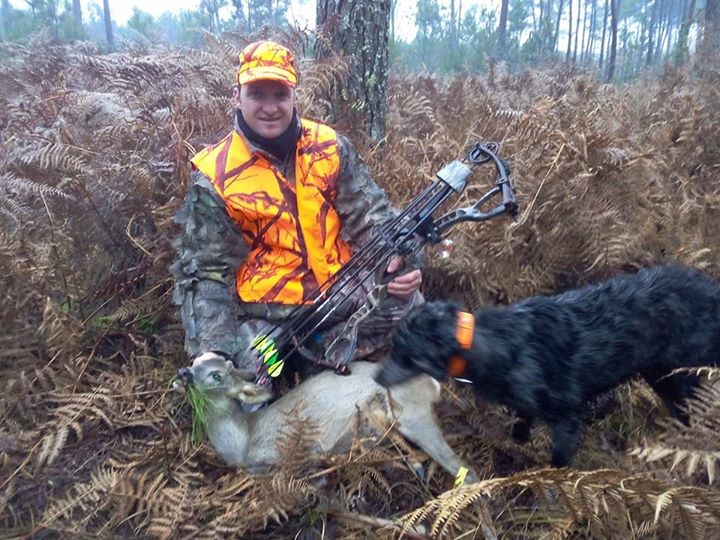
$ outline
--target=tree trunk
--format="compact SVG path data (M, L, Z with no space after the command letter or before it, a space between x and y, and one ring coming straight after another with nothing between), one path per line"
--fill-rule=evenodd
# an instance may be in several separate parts
M665 27L663 35L662 45L660 51L660 60L664 59L669 60L672 47L672 41L674 26L672 2L671 1L663 0L663 6L665 22ZM656 53L656 63L658 60L658 56ZM665 52L661 52L663 48Z
M350 64L350 73L341 93L341 105L352 107L360 111L365 132L375 141L381 141L385 137L387 108L386 97L388 74L388 47L390 14L391 4L390 0L317 0L316 27L318 31L316 46L316 56L317 60L330 59L338 54L343 55Z
M458 44L460 39L462 24L462 0L459 0L458 4L457 21L456 31L456 35L458 39Z
M537 35L538 29L538 22L537 18L535 14L535 0L530 0L530 4L531 6L530 10L532 19L533 28L532 32Z
M620 4L620 0L610 0L611 26L611 39L608 63L607 83L612 82L614 77L617 51L617 45L618 25Z
M587 32L588 13L587 6L586 3L583 7L582 26L582 32L580 36L580 62L583 63L584 61L585 41Z
M505 57L507 24L509 0L502 0L500 18L497 33L497 56L501 58Z
M2 0L1 7L0 15L2 19L2 27L1 25L2 33L0 37L6 40L9 32L9 20L10 16L11 8L9 0Z
M549 23L547 19L547 12L545 3L543 0L539 0L538 5L539 10L538 19L538 30L540 37L538 52L541 59L545 59L545 53L548 46L548 41L549 37L548 35Z
M82 19L82 13L81 4L80 0L73 0L72 10L73 16L74 36L79 39L84 38L84 31Z
M568 3L569 14L568 17L568 43L566 55L566 62L569 62L571 57L572 51L572 28L573 26L572 13L573 0L569 0Z
M699 56L701 66L705 67L712 63L716 65L717 61L718 51L720 51L720 0L706 0L704 28L702 41L700 45Z
M56 1L50 0L45 5L45 17L49 25L53 41L57 44L59 41L59 33L57 11L57 5Z
M582 57L584 62L592 63L593 59L594 39L596 23L597 0L592 0L590 12L590 25L588 31L587 39L584 43L583 53Z
M456 18L455 7L455 0L450 0L450 20L448 32L449 43L453 48L455 45L455 38L456 32L455 34L456 23L455 16Z
M559 35L560 21L563 9L564 0L560 0L556 21L554 34L555 50L559 50Z
M659 0L654 0L652 8L651 16L649 24L648 33L648 41L646 59L645 64L646 68L650 66L653 58L654 49L655 29L657 19L658 9Z
M109 0L103 0L104 24L107 45L109 50L112 51L115 49L113 35L112 25L112 21L110 11Z
M602 74L603 68L606 42L608 13L609 13L609 6L610 0L605 0L605 6L603 20L603 25L601 41L601 45L599 63L599 70Z
M578 0L576 23L575 36L575 41L573 51L573 63L577 63L578 41L580 32L581 10L581 4L580 0Z
M680 65L686 60L688 53L688 40L690 28L694 17L695 7L696 0L690 0L679 32L675 55L675 61L676 65Z

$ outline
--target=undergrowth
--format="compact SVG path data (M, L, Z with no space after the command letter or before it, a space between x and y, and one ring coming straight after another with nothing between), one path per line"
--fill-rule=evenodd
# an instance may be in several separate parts
M249 37L230 35L208 41L205 50L134 49L105 56L92 45L0 44L0 289L0 367L4 389L0 403L0 525L4 536L114 537L293 538L302 530L319 538L420 537L586 538L717 538L720 504L716 478L720 392L716 370L706 371L703 390L690 405L691 426L672 425L651 391L639 381L618 388L614 410L587 428L575 470L548 470L548 436L541 428L526 447L509 439L510 416L504 409L476 403L468 389L449 385L438 411L450 445L481 474L482 482L451 491L452 479L428 463L423 482L404 464L424 456L394 435L373 446L357 444L348 455L308 459L315 430L298 419L286 432L281 466L264 476L224 466L208 445L192 445L199 432L186 407L164 384L185 362L182 330L171 302L172 216L181 203L189 177L188 157L205 144L218 140L229 129L234 61ZM483 75L443 79L427 74L394 74L389 92L388 137L383 145L372 145L349 122L336 127L350 134L393 201L400 206L420 190L444 163L461 156L476 140L496 140L513 171L521 207L517 220L458 225L452 232L455 247L452 258L430 257L423 291L430 297L451 297L471 307L486 303L506 303L534 294L563 290L622 271L675 259L720 278L720 100L717 70L707 69L701 77L685 70L667 70L661 77L618 87L600 84L595 76L565 67L511 74L499 63ZM322 120L332 108L332 95L348 67L341 62L321 66L304 59L299 105L307 116ZM456 203L470 205L495 179L483 170ZM307 44L302 36L279 35L300 52Z

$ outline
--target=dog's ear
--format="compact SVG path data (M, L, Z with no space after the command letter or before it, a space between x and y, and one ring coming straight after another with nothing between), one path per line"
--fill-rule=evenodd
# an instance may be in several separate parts
M422 372L440 380L446 377L449 358L458 348L457 341L455 337L456 317L457 308L448 302L435 301L423 304L411 311L407 318L403 321L393 337L391 364L395 364L404 372L405 376Z

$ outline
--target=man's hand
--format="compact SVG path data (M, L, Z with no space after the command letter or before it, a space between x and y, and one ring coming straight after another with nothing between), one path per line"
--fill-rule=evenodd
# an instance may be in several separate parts
M388 283L387 288L387 292L391 295L403 298L408 298L419 288L422 282L422 275L421 270L417 269L399 276ZM386 272L391 274L399 270L402 266L404 262L402 256L394 256L389 263Z

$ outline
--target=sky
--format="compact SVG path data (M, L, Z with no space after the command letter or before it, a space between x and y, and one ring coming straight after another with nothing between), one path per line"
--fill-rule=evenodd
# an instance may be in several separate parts
M112 18L116 24L124 25L133 12L133 6L154 16L157 16L167 11L178 12L185 10L194 10L198 8L201 0L157 0L153 1L141 0L110 0L110 9ZM416 0L398 0L396 11L396 32L398 37L408 41L413 39L416 31L414 23ZM289 12L289 19L295 21L302 27L314 28L315 16L315 2L311 0L306 0L301 4L300 0L291 0L291 6ZM500 0L455 0L457 6L461 1L463 11L472 5L482 5L499 9ZM27 8L27 3L22 0L11 0L11 4L19 8ZM103 4L101 0L83 0L84 11L87 12L89 3ZM440 6L449 6L449 0L439 0Z

